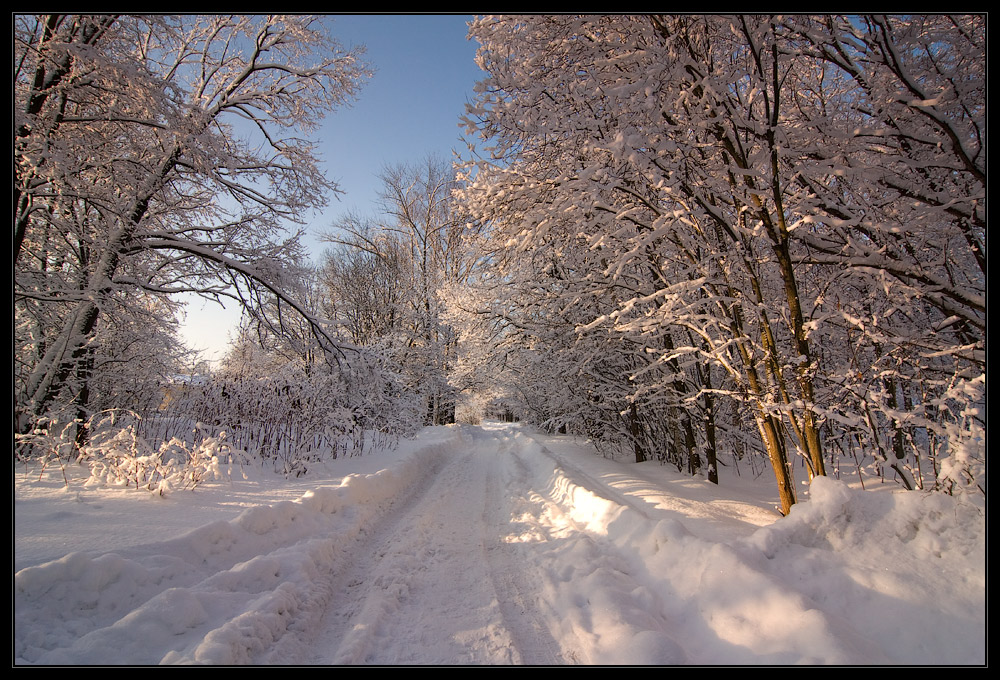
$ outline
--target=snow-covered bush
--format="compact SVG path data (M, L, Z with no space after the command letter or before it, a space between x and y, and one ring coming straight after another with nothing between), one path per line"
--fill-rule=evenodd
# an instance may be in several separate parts
M356 456L373 449L391 447L400 436L412 435L421 422L422 412L419 399L402 388L395 376L380 364L377 356L356 352L334 365L291 360L244 342L236 347L220 369L208 376L180 377L166 390L169 395L155 412L144 414L136 433L156 447L190 430L194 423L204 423L227 432L227 442L261 465L270 465L279 473L298 476L306 472L311 461Z
M230 479L234 468L241 468L247 461L246 453L233 447L227 440L225 430L210 436L208 428L200 423L195 433L196 443L190 444L176 437L172 438L155 449L135 434L136 428L134 423L121 428L109 428L92 437L91 443L81 447L79 460L90 467L91 475L89 482L143 489L163 495L173 490L193 488L202 482Z
M193 488L205 481L230 479L234 469L241 469L249 460L247 454L230 443L225 432L200 423L185 438L173 437L155 446L138 434L141 420L137 414L129 412L105 412L94 416L87 422L73 421L66 423L51 421L47 428L39 427L29 435L19 435L18 440L25 452L30 445L31 455L25 457L42 463L43 468L58 464L65 471L65 466L74 463L90 468L89 484L110 485L149 491L164 495L172 490ZM81 429L86 432L86 437L79 435Z
M83 425L80 420L68 417L61 421L58 417L40 419L29 433L15 433L15 444L14 451L15 461L22 462L32 461L40 465L41 473L53 466L61 468L65 480L65 465L74 460L78 452L78 433Z

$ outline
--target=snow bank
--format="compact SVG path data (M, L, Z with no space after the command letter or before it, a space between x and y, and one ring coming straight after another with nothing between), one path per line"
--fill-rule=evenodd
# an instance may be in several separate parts
M852 489L830 478L817 478L810 486L810 501L793 507L788 519L754 533L746 545L757 549L784 583L805 595L830 618L845 621L870 645L874 646L893 664L985 664L986 598L986 537L985 506L974 499L918 492L871 493Z
M572 536L561 528L571 525L586 535L552 551L548 588L567 616L554 624L564 635L589 636L587 664L980 664L985 662L985 509L967 501L938 494L858 491L827 477L812 482L808 501L794 506L790 516L732 542L716 542L691 534L682 518L666 516L599 484L540 444L526 446L524 458L538 487L548 489L547 523L552 536Z
M456 431L445 439L416 449L379 473L347 475L338 486L317 487L297 500L250 508L232 520L211 523L173 540L154 545L155 554L130 560L113 553L94 556L77 551L55 561L18 571L14 579L15 635L14 657L17 664L136 664L181 663L234 664L249 662L254 653L282 638L293 620L298 626L321 614L330 593L323 588L325 574L333 573L347 558L352 540L384 513L392 501L409 493L461 439Z
M556 662L643 665L849 664L854 665L980 665L985 663L985 508L969 499L895 490L861 491L827 477L816 480L787 518L763 517L761 505L736 499L738 485L716 487L663 466L624 464L599 458L588 447L506 426L492 428L434 428L406 450L381 459L383 463L293 496L271 497L226 521L213 521L173 539L115 551L76 552L16 572L14 580L15 664L244 664L270 658L290 659L316 629L352 567L383 564L386 554L361 550L392 507L422 490L442 503L415 504L418 514L404 523L382 583L366 567L351 578L373 580L372 595L330 644L353 653L357 640L377 646L373 630L433 630L450 648L482 631L450 628L457 608L470 606L458 583L476 571L468 565L482 553L493 555L482 587L497 581L495 611L482 614L483 627L511 624L526 610L533 626L490 636L490 640L527 639ZM148 520L162 515L142 493L133 507ZM417 601L420 621L386 621ZM83 517L56 509L54 520L82 527ZM728 525L712 513L743 516ZM527 648L512 651L510 658L529 658Z

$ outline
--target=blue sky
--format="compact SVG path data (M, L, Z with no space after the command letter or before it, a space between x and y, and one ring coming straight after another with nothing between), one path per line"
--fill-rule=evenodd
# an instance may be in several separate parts
M344 193L332 199L326 209L312 218L308 227L313 261L317 263L325 247L317 237L348 211L367 215L375 211L379 186L377 175L385 165L418 163L432 153L449 160L453 150L464 151L459 123L466 102L472 100L474 84L483 76L474 61L477 43L467 39L467 24L472 15L329 15L323 19L329 23L331 33L343 46L365 45L367 62L376 70L352 105L330 114L315 135L328 177L337 182ZM221 358L240 313L232 303L224 310L214 303L189 303L182 335L190 346L204 351L207 359Z
M378 189L377 173L387 164L419 162L430 153L449 159L453 149L463 149L459 119L481 73L474 61L476 43L466 38L469 15L346 15L328 17L333 35L345 45L366 45L367 60L376 70L374 77L366 84L354 105L330 115L316 137L323 142L323 154L329 177L339 183L346 194L331 203L326 216L333 217L349 209L365 212L372 208Z

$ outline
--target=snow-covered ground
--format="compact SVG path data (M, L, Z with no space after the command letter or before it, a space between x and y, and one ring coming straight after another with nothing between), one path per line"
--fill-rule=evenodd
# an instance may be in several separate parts
M985 507L946 496L903 492L888 484L865 492L831 479L820 479L786 519L774 512L773 479L723 469L719 487L655 463L635 464L605 459L571 438L546 436L515 424L430 428L396 449L332 462L294 481L257 472L165 496L64 483L61 475L14 469L14 660L16 664L625 664L986 664Z

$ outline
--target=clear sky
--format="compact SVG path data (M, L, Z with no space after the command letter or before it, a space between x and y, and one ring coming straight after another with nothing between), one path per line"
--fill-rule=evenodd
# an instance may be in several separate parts
M374 213L380 184L376 176L385 165L417 163L432 154L450 160L453 150L464 151L459 120L466 102L472 100L474 84L483 76L474 61L477 42L467 39L467 24L472 15L327 15L331 33L343 46L365 45L367 62L376 73L365 85L353 105L330 114L314 137L321 145L321 155L329 178L337 182L344 194L332 199L324 212L310 219L308 240L314 262L318 262L325 247L316 238L346 212ZM206 358L219 359L240 316L233 303L222 309L215 303L189 303L182 337L193 347L204 351Z

